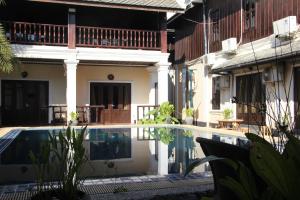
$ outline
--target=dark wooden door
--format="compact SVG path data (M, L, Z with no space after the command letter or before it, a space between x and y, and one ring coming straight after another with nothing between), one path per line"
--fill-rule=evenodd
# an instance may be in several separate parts
M240 76L236 77L236 96L238 101L237 106L237 119L244 119L244 124L257 125L265 125L265 114L261 112L262 106L266 105L266 91L264 83L262 81L262 74L260 73L253 74Z
M99 106L103 106L100 112L100 123L105 124L109 124L130 123L131 121L131 83L90 83L90 103L93 107L94 105Z
M48 105L49 85L47 81L34 81L12 80L1 80L2 94L2 109L1 116L3 125L37 125L44 124L48 123L48 111L47 107Z
M295 109L295 128L299 130L300 128L300 68L295 68L294 75L294 93Z

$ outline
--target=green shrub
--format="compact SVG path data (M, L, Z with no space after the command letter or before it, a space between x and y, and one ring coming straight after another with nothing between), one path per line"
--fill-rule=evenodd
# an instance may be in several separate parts
M184 110L183 108L183 113L185 113L185 116L188 117L193 117L194 112L193 108L185 108Z
M223 115L224 119L230 119L233 112L231 109L227 108L225 110L224 108Z

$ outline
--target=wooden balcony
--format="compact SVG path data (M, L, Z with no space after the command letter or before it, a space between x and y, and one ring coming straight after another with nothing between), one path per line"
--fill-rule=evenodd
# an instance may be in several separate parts
M68 42L68 26L66 25L41 24L37 23L14 22L13 22L5 22L1 22L4 28L7 39L12 43L25 44L48 45L52 45L67 46Z
M75 46L78 47L103 48L111 48L134 49L157 50L161 50L162 44L161 31L139 30L94 27L82 26L75 26L75 31L69 30L71 26L65 25L43 24L38 23L16 22L9 22L5 21L0 23L2 23L4 27L6 36L11 43L22 44L43 45L66 46L70 45L70 41L74 38L69 34L74 32L75 36Z
M114 29L94 27L76 26L76 46L81 47L90 47L111 48L115 48L138 49L143 49L160 50L160 32L156 31L137 30L127 29Z

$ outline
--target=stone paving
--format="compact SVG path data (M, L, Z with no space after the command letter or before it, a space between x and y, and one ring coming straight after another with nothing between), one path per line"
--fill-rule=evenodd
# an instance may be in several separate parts
M96 179L89 179L84 181L82 188L89 193L94 193L89 191L89 187L92 186L119 186L131 184L138 184L143 185L141 184L153 183L144 188L152 189L154 182L156 185L155 189L160 188L159 185L163 188L168 188L169 183L173 183L171 186L177 187L179 185L184 181L189 181L192 183L193 180L209 180L213 178L211 172L206 172L204 173L197 173L191 174L185 177L179 174L161 175L147 175L143 176L125 177L116 178ZM27 184L9 185L0 185L0 200L8 194L13 194L25 192L32 192L36 191L36 184L32 183ZM110 193L111 189L108 187L107 192L101 191L98 193ZM136 190L140 190L144 187L136 187L135 185ZM134 187L131 189L134 191ZM98 192L94 192L95 194ZM210 183L211 185L211 180Z

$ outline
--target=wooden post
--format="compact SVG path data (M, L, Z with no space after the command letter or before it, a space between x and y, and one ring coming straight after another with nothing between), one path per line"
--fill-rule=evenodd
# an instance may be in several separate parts
M160 32L161 38L161 52L163 53L167 53L167 18L166 13L162 16L161 21L161 28Z
M68 48L73 49L76 47L76 9L72 8L69 8L68 15Z

